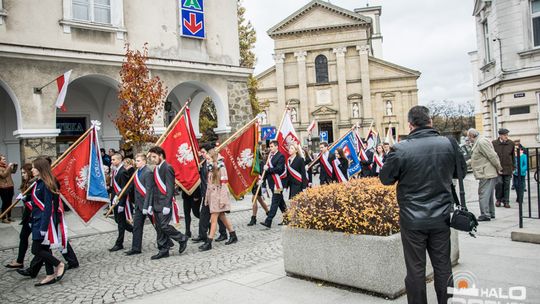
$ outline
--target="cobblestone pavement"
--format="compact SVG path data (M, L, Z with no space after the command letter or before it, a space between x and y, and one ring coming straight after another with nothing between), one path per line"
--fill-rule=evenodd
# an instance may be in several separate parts
M251 211L242 211L229 214L239 238L239 243L229 246L214 242L214 249L207 252L199 253L197 244L189 243L187 250L182 255L178 254L177 242L171 251L171 257L155 261L149 260L157 251L155 243L155 231L151 225L145 225L142 254L128 257L121 251L110 253L107 249L112 247L117 233L108 233L73 239L72 244L81 264L80 268L68 271L61 282L50 286L34 287L37 279L29 279L2 267L0 285L0 303L114 303L165 290L172 287L205 279L267 261L272 261L282 256L282 252L280 226L275 225L270 231L261 226L247 227ZM0 251L0 260L3 266L16 256L16 249ZM127 233L124 247L128 250L131 244L131 234ZM32 255L28 252L25 264L29 264ZM195 218L191 227L197 227L198 222ZM279 214L274 220L276 224L280 218ZM45 274L43 268L40 277ZM258 220L262 220L261 214Z

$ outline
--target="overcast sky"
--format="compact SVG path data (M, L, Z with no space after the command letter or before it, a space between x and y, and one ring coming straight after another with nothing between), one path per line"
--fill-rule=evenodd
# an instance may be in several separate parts
M418 81L419 95L419 103L425 104L432 100L449 100L462 102L473 99L473 86L468 52L476 50L475 24L472 16L473 0L450 1L446 0L368 0L371 6L382 5L381 28L383 39L383 59L421 72L422 74ZM306 0L243 0L247 11L246 16L253 24L257 32L257 41L255 50L258 60L255 70L256 74L272 66L273 41L266 35L267 30L310 1ZM330 0L331 3L350 10L367 5L365 0Z

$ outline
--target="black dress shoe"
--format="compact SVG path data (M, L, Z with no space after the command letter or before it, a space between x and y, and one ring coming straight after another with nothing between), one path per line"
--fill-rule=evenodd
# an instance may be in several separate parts
M40 282L35 284L34 286L38 287L41 286L50 285L55 283L59 280L57 279L51 279L51 280L44 283L42 283Z
M169 252L167 251L165 252L160 252L157 254L151 257L152 260L155 260L163 258L169 257Z
M477 220L478 221L489 221L491 220L490 217L484 216L479 216Z
M186 231L185 236L189 238L193 237L192 236L192 233L190 231Z
M68 264L65 269L66 270L74 269L79 268L79 264Z
M194 243L198 243L206 241L206 238L201 238L200 236L196 238L192 238L192 242Z
M179 244L179 254L181 254L186 250L187 246L187 239L184 241L180 241Z
M261 222L259 223L269 229L271 228L271 225L269 225L264 222Z
M15 271L21 275L33 278L37 277L35 275L31 275L33 274L27 269L18 269Z
M123 249L123 246L120 246L116 245L109 249L110 252L113 252L118 251Z
M129 250L131 251L127 251L126 254L125 252L126 256L129 256L134 255L141 254L141 251L133 250Z
M219 242L227 240L228 238L226 234L220 234L220 236L216 239L214 240L217 242Z
M207 251L212 249L212 240L208 239L203 245L199 247L199 250L202 251Z

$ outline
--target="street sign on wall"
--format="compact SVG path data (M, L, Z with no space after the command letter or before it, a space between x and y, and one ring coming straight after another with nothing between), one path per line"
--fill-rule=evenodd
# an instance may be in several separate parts
M262 127L261 130L261 139L264 140L272 140L276 139L276 127L272 126L268 126L270 127Z
M328 131L320 131L320 141L323 142L328 142Z
M179 0L180 6L180 20L181 32L182 36L191 38L204 39L205 37L205 26L204 5L203 0Z

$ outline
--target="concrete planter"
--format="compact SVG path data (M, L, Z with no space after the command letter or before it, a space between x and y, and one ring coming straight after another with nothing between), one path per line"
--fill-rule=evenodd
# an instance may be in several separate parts
M387 237L364 235L348 235L343 233L284 227L282 237L285 269L286 274L316 279L369 291L394 299L405 292L404 280L406 273L400 232ZM459 257L458 233L452 229L451 238L451 255L452 265L457 264ZM433 271L427 254L427 264L426 275L431 276Z

